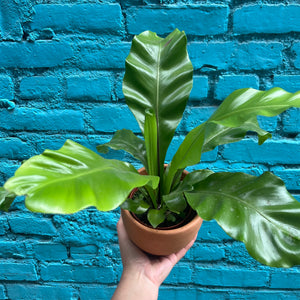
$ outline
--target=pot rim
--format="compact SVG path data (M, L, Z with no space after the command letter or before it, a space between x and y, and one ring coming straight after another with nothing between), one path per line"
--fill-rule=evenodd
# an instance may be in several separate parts
M142 229L147 232L158 232L162 235L168 236L171 235L175 235L180 232L188 230L189 228L194 226L195 224L203 221L199 216L196 212L196 214L194 218L191 221L184 225L180 227L168 229L169 228L163 229L158 229L147 226L143 224L137 220L132 216L131 212L127 210L121 209L124 214L131 219L134 224L140 229Z

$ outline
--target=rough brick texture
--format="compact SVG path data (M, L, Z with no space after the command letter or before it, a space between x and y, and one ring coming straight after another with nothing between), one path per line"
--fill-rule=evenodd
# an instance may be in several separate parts
M50 28L57 32L78 32L82 31L87 32L99 32L111 34L119 34L123 32L121 7L118 3L104 4L89 4L66 5L62 4L51 4L47 5L43 4L34 6L35 13L30 28L40 30L44 28Z
M298 21L298 17L300 12L300 5L270 5L267 4L263 5L246 5L238 9L234 12L233 21L233 26L234 32L239 34L260 33L279 33L298 32L300 29L300 25Z
M136 7L128 8L127 13L128 32L131 34L138 34L142 31L149 30L162 34L168 33L172 31L174 27L174 25L189 34L202 35L200 36L219 34L225 33L227 31L228 19L228 13L229 11L227 6L219 5L205 5L207 6L198 5L189 8L177 6L173 7L163 8L144 7L144 8ZM173 21L176 20L176 25Z
M104 1L88 0L69 1L16 0L0 2L0 185L11 176L22 161L49 148L58 150L68 137L94 150L98 144L108 141L116 129L126 128L140 134L138 125L124 102L122 83L124 72L124 61L129 52L133 35L145 30L153 30L163 37L177 27L186 32L188 39L188 51L194 67L194 83L187 109L167 155L168 162L188 131L209 118L219 104L236 88L251 87L264 90L278 85L292 93L300 89L300 6L297 1L256 1L130 0L108 0ZM117 240L116 225L120 210L103 213L91 208L70 216L34 214L26 210L22 196L16 200L8 213L0 213L0 299L67 299L110 299L122 272L122 267ZM262 266L248 255L243 244L233 240L213 221L203 223L196 242L186 256L173 270L161 288L159 299L207 299L211 300L230 299L278 299L297 300L300 293L300 268L275 269ZM244 141L219 147L203 155L201 164L190 169L207 168L217 171L243 172L256 175L269 170L284 180L288 189L300 202L300 109L291 109L278 117L258 119L261 126L272 133L273 138L260 147L252 133ZM139 167L126 153L113 151L104 157L129 160Z

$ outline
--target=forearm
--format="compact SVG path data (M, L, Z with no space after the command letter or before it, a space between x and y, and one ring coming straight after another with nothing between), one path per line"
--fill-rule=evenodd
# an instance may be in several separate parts
M143 276L135 274L129 274L123 273L121 279L113 296L111 300L142 300L140 299L147 300L157 300L159 287L158 287L152 282L147 278Z

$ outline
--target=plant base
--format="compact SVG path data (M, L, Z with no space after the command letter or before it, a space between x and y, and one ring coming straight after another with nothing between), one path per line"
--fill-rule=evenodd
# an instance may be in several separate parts
M134 218L130 212L122 209L121 213L124 225L127 232L131 241L141 249L146 252L153 255L163 256L172 254L177 252L186 246L195 236L199 230L202 224L203 220L197 215L189 222L183 226L178 228L172 229L155 229L144 225Z

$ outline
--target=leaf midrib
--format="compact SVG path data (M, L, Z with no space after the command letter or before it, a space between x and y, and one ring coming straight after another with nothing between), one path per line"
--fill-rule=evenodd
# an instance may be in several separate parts
M157 170L158 174L157 174L160 177L160 158L161 160L160 154L161 156L160 149L160 121L159 114L160 92L159 94L160 88L160 71L161 55L161 51L162 41L160 41L158 45L159 49L158 50L157 64L156 78L157 76L156 85L156 103L155 108L156 124L157 136L156 134L157 142L156 140L157 146L157 163L156 161L157 166ZM160 195L160 191L161 181L158 188L159 189L159 193ZM153 174L153 175L157 175L156 174Z
M87 176L91 174L99 172L108 170L109 169L115 169L111 166L103 168L97 168L83 173L66 176L64 173L64 176L62 178L60 177L57 179L50 180L50 183L48 178L44 184L39 184L38 188L34 188L31 192L28 193L28 195L42 189L46 186L54 184L57 182L62 182L76 179L77 178ZM118 173L123 172L123 170L119 170L118 168ZM130 172L129 170L128 172ZM23 193L22 194L23 196Z

